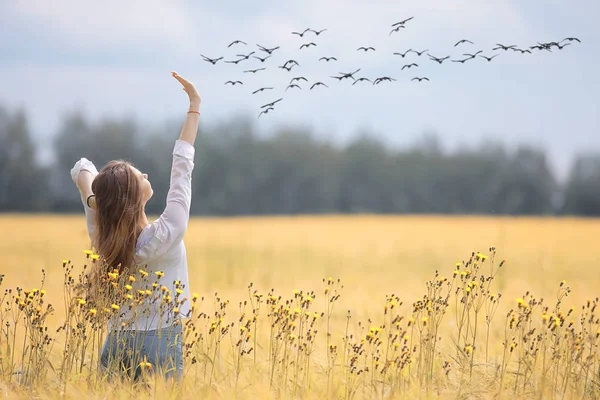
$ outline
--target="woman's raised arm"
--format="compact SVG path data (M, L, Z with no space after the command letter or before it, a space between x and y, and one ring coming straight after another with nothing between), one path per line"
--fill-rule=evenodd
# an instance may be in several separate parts
M183 140L193 146L197 135L199 120L201 99L199 94L193 83L190 82L173 71L171 74L176 79L183 85L183 89L188 95L190 103L188 113L184 122L180 135L179 140Z
M80 193L81 200L83 205L86 218L86 222L89 236L92 241L96 228L96 224L95 197L89 197L93 195L91 187L94 179L98 172L94 164L85 158L81 158L70 171L72 179L76 185Z

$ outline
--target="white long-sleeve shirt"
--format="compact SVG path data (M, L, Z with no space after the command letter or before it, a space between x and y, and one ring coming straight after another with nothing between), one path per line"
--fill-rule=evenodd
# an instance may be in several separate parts
M191 198L191 181L194 164L195 148L186 141L176 140L174 148L170 182L165 209L158 219L146 226L138 237L134 259L138 267L148 273L147 278L142 280L139 273L134 274L137 278L135 282L130 283L132 295L136 297L138 290L153 290L153 296L146 296L143 305L132 308L124 306L119 310L121 318L110 321L109 328L118 328L122 321L127 321L127 326L122 329L150 330L172 325L176 318L186 317L190 311L191 298L189 285L186 250L183 240L189 221ZM96 211L87 206L83 193L80 189L82 203L84 207L88 232L91 240L96 228ZM71 176L76 183L80 170L89 170L94 177L98 173L94 164L85 158L80 158L71 171ZM187 299L184 303L171 306L169 312L159 311L164 296L170 296L172 301ZM153 289L152 284L158 281L158 287ZM157 276L156 272L163 272L164 276ZM172 311L174 307L178 309L176 314ZM160 290L164 286L168 291ZM151 301L156 296L158 301Z

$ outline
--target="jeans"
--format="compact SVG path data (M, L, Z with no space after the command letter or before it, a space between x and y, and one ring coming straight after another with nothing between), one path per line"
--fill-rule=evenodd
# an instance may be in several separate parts
M148 372L157 373L161 372L166 379L174 378L179 381L183 372L183 357L182 340L183 332L182 323L161 329L141 331L129 330L114 331L110 332L104 344L100 359L101 371L106 372L111 376L118 370L136 381L140 378L143 370ZM140 363L151 363L151 368L146 365Z

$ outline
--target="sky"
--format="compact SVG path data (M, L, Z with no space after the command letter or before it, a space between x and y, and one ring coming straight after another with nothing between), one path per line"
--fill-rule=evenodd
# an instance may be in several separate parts
M145 0L88 2L60 0L0 0L0 105L14 109L21 107L27 111L34 134L48 158L51 140L66 112L80 109L90 118L133 116L143 124L153 124L186 116L188 98L169 72L174 70L195 83L202 97L201 124L217 124L241 113L255 118L257 130L267 133L284 124L313 128L319 138L344 144L366 129L394 147L410 146L426 132L436 132L446 149L477 146L490 138L512 146L531 143L545 150L557 176L564 177L576 153L600 150L598 53L600 2L593 0L564 1L550 0L404 0L380 0L226 1L216 2ZM573 36L580 39L562 50L538 51L528 54L493 49L498 43L526 49L540 42L560 41ZM355 77L391 77L397 80L374 85L364 82L339 81L330 77L360 69ZM268 55L256 46L279 47L264 64L252 57L237 64L223 63L239 54ZM490 62L478 57L463 64L450 62L482 49L485 56L500 54ZM272 112L257 118L262 105L283 97ZM309 82L300 82L301 89L284 90L294 76L305 76ZM290 33L307 29L328 29L318 36L309 32L302 38ZM392 54L410 49L429 50L420 57L411 52L404 58ZM402 30L390 34L392 23L411 17ZM291 58L301 64L288 72L278 67ZM439 57L452 56L441 65L429 59L426 53ZM213 58L224 56L215 66L203 60L201 54ZM244 85L225 85L226 80L242 80ZM335 56L339 61L318 61L322 56ZM410 81L414 76L427 76L431 81ZM375 51L356 51L360 46L373 46ZM249 44L228 46L233 40L243 40ZM253 74L242 71L263 67L267 69ZM309 89L318 80L329 86ZM300 50L300 45L311 42L318 45ZM253 95L260 87L275 87ZM474 42L454 45L463 38ZM415 62L419 67L401 68ZM164 132L176 138L179 132Z

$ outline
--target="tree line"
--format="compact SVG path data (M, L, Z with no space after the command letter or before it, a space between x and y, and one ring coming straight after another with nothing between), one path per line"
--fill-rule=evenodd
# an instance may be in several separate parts
M412 213L523 215L569 215L600 216L600 154L579 155L574 161L566 182L560 184L551 172L545 152L530 146L523 145L511 151L499 143L487 143L472 149L443 152L434 137L402 150L393 150L370 134L360 135L347 145L339 146L318 138L308 129L281 127L272 136L259 135L251 118L235 117L228 121L211 127L201 126L197 141L193 185L192 214L222 216L282 214L363 213L393 214ZM181 127L180 121L149 128L139 126L133 119L105 119L92 124L81 112L73 112L64 117L51 145L56 161L48 167L37 163L36 153L39 149L31 134L26 113L21 110L10 111L0 106L0 212L82 212L81 200L68 172L81 156L92 160L99 169L111 159L127 159L148 175L155 193L147 205L148 214L159 214L164 207L169 181L173 145Z

